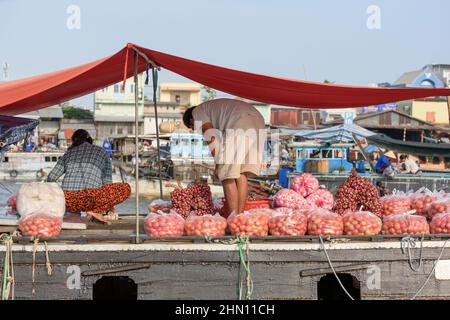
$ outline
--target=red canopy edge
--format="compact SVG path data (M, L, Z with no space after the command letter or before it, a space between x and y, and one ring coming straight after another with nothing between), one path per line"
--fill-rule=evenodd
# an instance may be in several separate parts
M136 49L157 65L197 82L215 89L237 96L266 103L288 106L314 108L335 108L358 107L435 96L450 96L450 89L418 88L383 88L361 87L318 83L280 78L231 69L195 61L167 54L129 43L126 47L111 56L82 65L42 75L21 79L0 84L0 115L15 115L57 104L95 91L123 80L132 76L134 72L133 54L127 54L128 50ZM138 72L143 72L147 66L145 59L139 56Z

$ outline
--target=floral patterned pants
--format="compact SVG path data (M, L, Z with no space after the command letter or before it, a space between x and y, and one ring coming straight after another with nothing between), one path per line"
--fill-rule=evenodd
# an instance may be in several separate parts
M131 189L129 183L111 183L113 184L108 184L96 189L87 189L75 191L66 190L64 191L66 204L66 210L70 212L77 213L82 211L86 212L89 211L93 211L97 213L105 214L113 209L114 206L126 200L131 195Z

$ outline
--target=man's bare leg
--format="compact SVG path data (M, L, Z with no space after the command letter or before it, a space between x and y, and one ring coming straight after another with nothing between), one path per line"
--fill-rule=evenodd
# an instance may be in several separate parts
M236 182L236 179L227 179L222 182L225 197L230 213L234 212L237 213L239 208L239 197L238 190Z
M238 207L239 213L242 213L244 210L248 195L248 181L246 173L242 173L238 179L236 181L239 198Z

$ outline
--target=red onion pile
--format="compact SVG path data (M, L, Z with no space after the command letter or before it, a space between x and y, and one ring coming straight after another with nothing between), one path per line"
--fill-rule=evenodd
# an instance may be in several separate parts
M352 174L338 189L335 196L336 202L334 210L340 214L344 214L347 210L354 211L358 210L362 206L369 211L380 217L382 213L382 209L377 188L367 180L357 175L356 170L352 170Z
M204 183L196 182L191 184L186 188L182 188L180 184L176 185L170 184L166 186L175 187L175 190L171 192L170 197L171 195L172 208L174 210L185 218L186 218L192 213L199 215L212 214L214 209L211 191L209 186Z

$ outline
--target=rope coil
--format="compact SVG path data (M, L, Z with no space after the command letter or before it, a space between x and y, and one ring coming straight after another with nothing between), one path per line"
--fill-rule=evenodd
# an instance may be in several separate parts
M419 271L423 264L422 254L423 252L423 247L424 235L422 235L420 244L419 259L418 266L416 267L413 266L413 263L411 255L411 248L415 248L416 246L416 239L410 236L403 237L401 240L401 249L403 254L408 253L409 263L410 268L414 271L417 272Z

